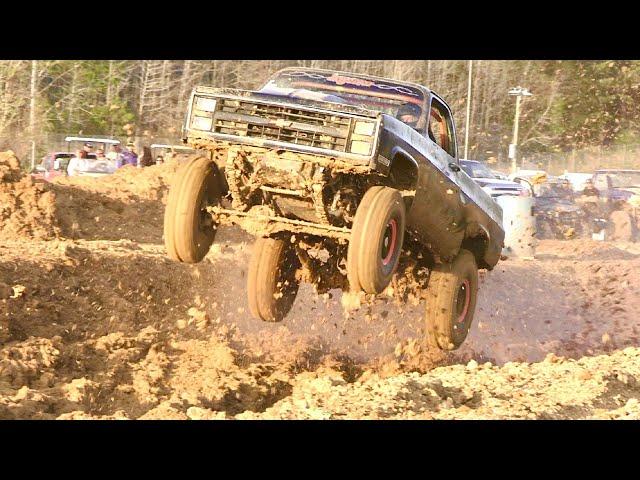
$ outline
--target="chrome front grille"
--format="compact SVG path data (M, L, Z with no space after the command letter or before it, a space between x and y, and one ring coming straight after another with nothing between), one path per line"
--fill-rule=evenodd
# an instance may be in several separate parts
M212 132L215 133L290 143L297 145L347 152L349 136L353 128L353 118L324 112L312 111L286 106L262 104L247 101L219 98L214 117Z

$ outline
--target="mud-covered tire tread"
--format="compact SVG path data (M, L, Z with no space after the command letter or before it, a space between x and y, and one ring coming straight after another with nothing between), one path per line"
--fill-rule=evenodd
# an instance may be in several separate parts
M181 185L185 177L184 173L192 162L200 157L194 157L187 161L178 169L173 178L170 187L166 204L164 217L163 232L165 246L167 254L173 261L182 261L176 249L174 238L176 205L180 195L181 189Z
M284 240L271 238L258 238L255 243L249 265L247 281L247 292L249 308L252 315L257 318L269 322L279 322L289 313L297 294L299 285L293 274L297 268L297 257ZM291 283L285 288L289 289L283 297L277 298L273 296L281 290L277 283L285 280ZM288 272L292 275L282 275ZM289 277L284 280L283 276Z
M347 275L351 291L358 291L362 290L359 277L358 270L357 252L359 252L361 241L361 232L366 214L375 197L384 188L381 186L373 186L366 191L357 209L352 228L347 255Z
M214 199L220 199L221 193L219 173L215 164L212 160L204 157L197 157L187 162L176 174L176 178L169 194L164 222L165 244L168 254L172 259L187 263L196 263L202 260L207 253L214 240L216 231L214 227L204 234L198 227L198 219L201 197L205 191Z
M403 243L406 220L405 204L399 191L388 187L372 187L365 195L357 211L353 224L348 254L348 270L361 289L367 293L374 294L382 292L389 284L397 266ZM392 218L396 218L397 222L396 252L393 262L386 273L381 267L380 250L388 222Z
M472 323L477 301L478 281L477 265L473 255L470 251L462 249L456 258L450 263L436 265L431 271L426 292L426 335L429 346L444 350L455 350L463 343L467 336ZM466 277L470 280L470 301L466 318L464 331L458 334L454 332L456 300L460 281Z

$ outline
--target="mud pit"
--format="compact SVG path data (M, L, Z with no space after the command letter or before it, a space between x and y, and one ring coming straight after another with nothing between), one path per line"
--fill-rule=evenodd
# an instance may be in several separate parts
M640 245L628 243L601 243L583 240L541 242L536 261L505 260L482 278L478 309L470 336L462 348L451 354L426 351L421 345L424 303L399 305L386 295L346 316L339 290L320 297L304 284L289 316L280 324L261 323L249 317L245 291L245 277L252 239L237 229L222 230L209 255L198 265L177 264L167 259L161 242L163 204L173 165L136 170L126 168L111 177L91 182L66 179L46 188L56 196L50 224L55 228L43 239L22 230L0 238L0 418L612 418L639 418L640 352L636 319L640 304Z

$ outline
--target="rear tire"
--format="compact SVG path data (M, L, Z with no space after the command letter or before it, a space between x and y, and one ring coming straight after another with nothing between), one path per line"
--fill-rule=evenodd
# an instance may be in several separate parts
M273 322L281 321L289 312L295 300L299 287L299 282L296 278L296 272L300 265L299 260L291 244L280 239L266 238L258 238L255 242L251 259L249 264L247 290L249 308L253 316L264 321Z
M174 260L187 263L196 263L202 260L207 253L215 237L217 226L205 208L218 203L222 195L220 174L214 162L206 157L196 157L186 162L176 173L168 197L164 220L164 232L165 246L169 257Z
M367 191L357 209L352 228L347 257L347 272L351 290L356 291L363 290L367 293L374 294L382 292L390 283L398 263L403 243L406 219L405 206L402 197L398 191L388 187L374 186Z
M426 316L427 338L430 346L443 350L455 350L463 343L467 336L472 323L476 305L478 285L478 273L475 258L470 251L462 249L452 263L438 265L431 271L427 288L427 307Z

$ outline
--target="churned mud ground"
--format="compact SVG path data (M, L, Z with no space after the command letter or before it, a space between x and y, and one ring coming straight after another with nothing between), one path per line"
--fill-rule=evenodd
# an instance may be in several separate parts
M464 346L453 353L430 352L422 343L424 302L411 294L400 302L389 293L346 313L340 290L317 296L311 287L303 284L291 314L280 324L263 323L250 318L245 294L246 272L253 238L237 229L221 230L213 248L201 264L185 265L168 260L162 244L163 205L175 164L137 170L128 167L105 179L62 179L51 185L35 184L19 173L10 155L0 156L0 373L0 419L29 418L55 419L112 418L216 419L283 418L640 418L640 347L637 320L640 304L640 244L585 240L541 241L534 261L506 259L491 272L483 272L475 323Z

